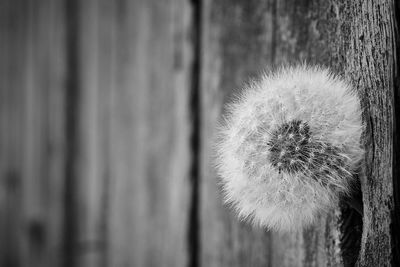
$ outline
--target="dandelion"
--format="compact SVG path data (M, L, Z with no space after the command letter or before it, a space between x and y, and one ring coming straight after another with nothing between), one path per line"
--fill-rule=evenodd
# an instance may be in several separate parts
M218 141L216 145L217 159L217 167L223 188L225 199L237 212L240 218L249 220L258 225L277 231L295 231L311 225L319 214L333 208L338 202L341 196L350 194L353 176L360 163L363 153L360 140L363 129L359 99L348 83L324 68L303 66L282 68L275 73L265 74L258 80L249 85L236 100L227 107L227 114L219 130Z

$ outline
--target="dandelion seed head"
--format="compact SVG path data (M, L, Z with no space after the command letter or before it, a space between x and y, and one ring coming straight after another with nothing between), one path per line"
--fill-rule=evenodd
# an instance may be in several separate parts
M265 74L261 79L247 87L236 101L229 104L228 114L225 118L225 123L220 127L218 141L216 145L218 173L222 183L226 203L230 203L241 217L261 226L278 231L289 231L302 229L313 223L318 214L332 208L342 194L349 194L353 175L360 163L363 153L360 142L361 134L364 128L361 118L361 110L359 100L347 82L332 74L329 70L318 67L302 66L283 68L274 73Z

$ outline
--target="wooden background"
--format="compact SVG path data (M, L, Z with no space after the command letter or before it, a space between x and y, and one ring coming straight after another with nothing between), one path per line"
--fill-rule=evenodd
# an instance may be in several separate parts
M394 0L230 0L1 0L0 7L0 267L39 266L90 267L105 266L353 266L395 266L400 263L400 173L398 128L400 124L400 79L399 3ZM365 135L366 164L360 176L365 216L359 217L345 205L321 217L315 227L298 234L279 235L238 222L234 214L223 206L212 161L212 137L223 106L241 86L266 68L303 60L328 66L352 81L362 100L367 131Z

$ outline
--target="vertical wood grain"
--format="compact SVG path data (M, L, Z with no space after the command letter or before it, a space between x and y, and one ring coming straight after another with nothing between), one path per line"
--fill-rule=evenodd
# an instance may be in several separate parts
M399 4L392 0L343 1L335 0L264 0L260 1L218 0L86 0L3 0L0 6L0 266L105 266L351 266L358 259L357 266L395 266L400 258L397 238L399 223L398 143L399 69ZM363 230L357 225L345 230L346 218L353 216L346 205L321 216L315 226L296 234L277 234L239 222L233 212L223 206L212 159L212 145L216 124L223 111L223 104L231 100L241 87L266 68L301 61L326 65L352 82L361 98L367 127L365 143L367 149L366 164L360 175L364 204ZM349 231L357 238L343 247Z
M59 266L63 260L62 243L63 224L64 142L64 85L65 73L64 64L65 60L63 9L62 1L42 1L38 3L31 1L2 1L1 6L0 74L1 78L1 170L1 213L0 220L1 229L0 266Z
M395 30L394 5L392 1L367 2L359 1L348 3L333 0L329 1L217 1L204 1L202 56L202 128L201 219L202 261L205 266L244 265L261 266L330 266L353 265L357 259L357 247L361 245L358 265L363 266L387 266L392 263L393 231L390 227L395 209L393 201L392 171L393 105L395 62ZM321 216L315 226L298 234L278 235L237 222L236 217L222 205L215 172L212 166L212 138L214 134L215 124L223 111L222 107L242 86L263 69L286 63L304 62L328 66L354 84L362 100L366 122L369 126L365 140L367 148L366 169L361 178L365 212L362 239L359 219L355 219L356 225L344 232L343 225L351 214L346 206ZM344 240L348 241L349 231L355 240L343 250Z
M193 69L192 8L190 2L181 0L160 1L111 1L95 0L87 1L2 1L1 6L1 120L1 133L0 262L2 266L186 266L191 260L190 235L191 184L192 154L190 141L192 134L191 102Z
M252 227L245 223L239 222L234 214L222 205L221 193L218 186L212 156L212 144L218 119L222 111L223 104L231 98L233 93L248 81L249 76L253 76L265 66L273 62L274 36L274 10L273 1L212 1L203 1L201 65L201 108L202 112L201 127L201 165L200 198L201 219L200 223L201 235L201 266L271 266L272 257L272 234L261 229Z
M319 31L315 24L327 22L329 26L334 24L326 14L330 6L316 1L257 1L206 1L204 24L202 97L203 119L203 166L201 194L202 219L201 223L203 256L204 266L244 266L321 266L342 264L340 256L338 223L340 215L339 211L322 216L315 226L301 233L280 235L257 228L253 228L247 224L237 222L237 218L221 204L221 193L218 188L216 176L212 166L212 138L217 120L223 111L222 106L248 81L262 71L284 63L294 63L306 60L312 63L329 64L329 39L331 32L329 28L323 25Z
M187 239L190 201L189 190L191 157L190 144L190 97L192 53L190 36L191 24L191 11L188 1L123 1L118 8L119 18L117 37L117 54L116 83L111 95L111 141L113 145L111 149L111 175L114 179L114 183L110 185L110 242L111 254L110 263L115 266L122 265L149 266L182 266L188 263L188 248Z
M69 212L73 219L70 222L70 232L72 236L69 251L70 260L66 261L66 266L108 266L107 260L108 254L108 227L107 220L109 203L108 194L109 182L112 178L109 173L110 160L109 119L109 109L110 93L112 89L114 73L113 48L114 40L113 36L116 18L114 4L103 1L70 1L68 8L68 19L70 24L69 47L70 63L69 67L71 83L70 92L74 94L70 100L72 121L70 127L72 144L75 148L71 157L71 181Z
M349 40L349 50L345 61L346 73L355 83L363 99L365 111L365 119L368 124L367 149L365 174L361 182L363 191L364 207L364 223L359 266L395 266L394 257L394 234L391 227L396 227L393 214L395 213L393 183L393 154L398 152L393 150L395 107L395 85L397 64L396 38L395 33L396 23L394 11L395 2L388 0L380 1L363 1L352 3L348 7L352 15L349 21L351 26Z
M76 163L77 168L75 189L78 194L77 209L78 220L76 262L77 266L185 266L189 260L189 243L188 239L191 199L190 169L192 165L190 143L191 130L190 102L193 56L191 34L192 20L191 5L186 1L175 0L165 1L113 1L91 0L77 4L79 25L78 41L79 79L79 91L77 140L79 153Z
M19 259L20 253L19 247L21 243L21 219L23 215L21 211L22 205L21 193L22 189L22 166L21 162L23 157L22 149L23 131L22 123L24 110L23 101L23 90L14 89L21 87L22 83L21 79L15 80L18 75L17 71L22 67L24 60L24 55L18 51L23 51L24 25L26 22L19 20L28 12L19 10L21 4L13 6L10 0L2 3L1 15L1 28L4 36L1 41L1 61L0 59L2 77L1 82L1 115L1 137L0 148L1 158L0 163L1 168L0 221L1 230L0 235L1 240L9 240L8 244L1 241L0 250L0 264L3 265L15 266L22 261Z

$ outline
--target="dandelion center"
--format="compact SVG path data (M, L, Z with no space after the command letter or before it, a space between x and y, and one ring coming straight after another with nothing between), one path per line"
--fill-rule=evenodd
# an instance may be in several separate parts
M310 128L307 123L297 120L295 120L284 124L279 127L272 133L272 137L268 143L270 154L269 162L280 172L285 172L291 174L298 173L302 173L320 182L325 185L331 184L337 177L341 177L347 179L351 174L346 158L341 152L339 148L325 142L311 140L310 135Z
M311 159L309 146L310 140L310 128L308 124L299 120L294 120L282 125L272 133L272 137L268 143L270 152L270 163L280 171L285 171L289 173L297 172L301 170L305 167L305 163Z

